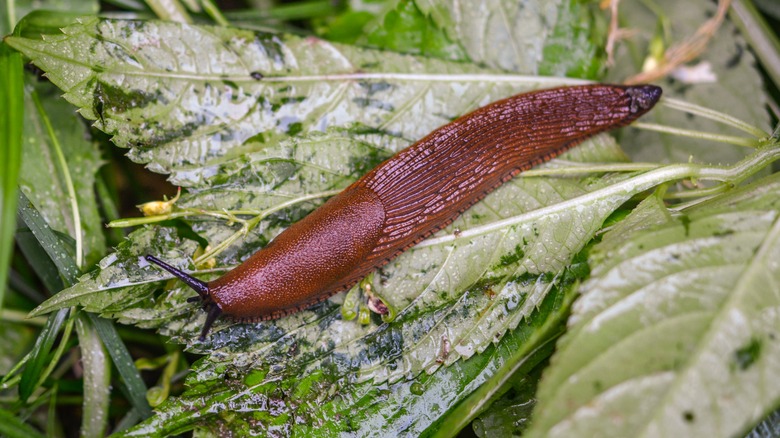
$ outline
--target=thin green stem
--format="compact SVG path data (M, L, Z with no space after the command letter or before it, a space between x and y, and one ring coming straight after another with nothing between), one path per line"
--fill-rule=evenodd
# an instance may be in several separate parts
M210 211L201 209L188 209L190 208L162 215L157 215L133 218L121 219L111 221L106 226L110 228L119 228L132 227L141 225L155 223L185 217L206 215L216 217L223 219L236 219L235 216L242 215L249 215L253 216L262 214L262 211L256 210L234 210L219 212Z
M303 196L284 202L265 210L254 220L258 222L269 215L276 212L287 208L302 202L328 197L336 195L342 191L340 188L336 190L331 190Z
M147 4L158 17L163 20L184 23L192 23L193 21L186 8L177 0L146 0Z
M667 193L664 197L664 199L691 199L706 196L710 196L725 192L733 188L733 184L729 183L722 183L715 186L706 188Z
M671 212L680 212L697 205L707 201L719 195L717 194L707 196L703 196L684 203L677 204L668 208Z
M558 176L569 176L594 173L619 172L625 172L646 171L655 169L663 165L652 163L621 163L601 164L579 163L566 163L564 167L552 167L528 170L520 173L520 177Z
M339 190L332 190L295 198L265 210L246 209L244 210L234 210L212 211L202 209L188 208L166 214L114 220L108 223L106 227L113 228L123 228L155 223L179 218L197 216L210 216L231 221L244 222L235 216L255 216L260 218L258 221L270 214L298 203L320 198L332 196L339 193ZM249 221L255 221L258 218L254 218ZM253 228L257 224L252 224Z
M59 430L57 426L58 425L57 414L57 403L59 388L59 382L55 382L51 390L51 395L49 399L48 413L47 417L46 426L47 437L59 436L58 435Z
M755 148L759 146L759 142L757 139L717 134L671 127L667 126L643 122L637 122L631 125L637 128L674 135L685 136L693 138L713 141L751 148Z
M21 372L8 379L4 381L0 381L0 390L4 391L8 389L17 387L21 379ZM14 395L14 400L18 401L18 395Z
M246 236L251 229L244 223L240 230L236 232L224 240L214 247L205 252L199 257L194 260L195 265L199 265L223 251L235 242L241 238Z
M732 116L698 105L688 102L672 98L663 98L661 102L664 106L691 114L712 120L743 131L757 138L762 139L768 137L768 133L761 129Z
M25 312L9 309L4 309L0 311L0 321L12 323L15 323L31 325L41 327L47 322L47 318L43 317L27 318L27 312Z
M245 225L248 221L244 219L239 218L231 212L227 210L223 210L222 212L218 212L206 210L194 210L201 215L213 217L219 219L227 220L230 223L237 222Z
M17 205L18 178L20 173L23 143L23 129L25 118L23 65L20 53L14 51L4 43L0 41L0 310L3 306L5 293L13 252Z
M56 133L46 112L36 92L34 90L31 95L39 115L45 126L48 134L64 179L73 218L73 234L76 244L76 264L78 268L82 268L84 261L83 236L80 213L74 185L66 159Z
M7 0L6 3L8 14L8 20L9 30L13 29L17 21L16 17L15 4L16 2L13 0Z
M120 228L131 227L159 222L189 216L199 215L201 213L194 211L178 211L167 214L124 219L120 219L109 222L106 226L110 228Z
M229 26L229 22L222 13L218 7L214 4L212 0L201 0L201 4L204 10L215 22L221 26Z

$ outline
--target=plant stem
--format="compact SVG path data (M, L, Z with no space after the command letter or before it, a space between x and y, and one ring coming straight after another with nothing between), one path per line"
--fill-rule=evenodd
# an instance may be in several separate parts
M73 218L73 234L76 244L76 265L79 269L83 267L84 257L82 229L80 213L74 185L66 159L56 133L46 112L37 94L34 90L31 96L41 119L44 124L48 134L64 179Z
M732 116L704 107L688 102L672 98L662 98L662 104L667 107L685 112L715 121L735 128L743 131L760 139L768 137L768 133L761 129Z
M758 147L760 142L756 139L750 138L708 133L704 132L671 127L662 125L642 122L638 122L631 125L640 129L676 135L731 144L744 147L753 148Z
M640 163L617 163L603 164L575 163L567 164L563 167L552 167L537 169L533 169L522 172L517 176L521 177L558 176L569 176L595 173L618 172L631 172L652 170L661 167L661 164L651 163Z
M204 10L215 22L221 26L229 26L230 24L218 7L214 4L212 0L201 0L201 4Z
M27 313L25 312L9 309L0 310L0 321L11 323L15 323L31 325L41 327L46 323L47 318L43 317L27 318Z

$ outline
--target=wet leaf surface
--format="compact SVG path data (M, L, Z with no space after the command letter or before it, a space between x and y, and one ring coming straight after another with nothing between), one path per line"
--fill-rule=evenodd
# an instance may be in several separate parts
M624 436L628 433L644 436L734 436L744 432L772 409L780 394L780 387L765 380L780 371L780 350L777 345L779 268L777 263L780 234L777 191L780 187L780 178L773 176L684 212L649 230L638 224L615 231L610 240L620 239L622 244L593 249L592 276L582 287L583 297L575 304L568 332L562 339L540 386L538 411L529 436ZM606 416L617 420L606 423Z

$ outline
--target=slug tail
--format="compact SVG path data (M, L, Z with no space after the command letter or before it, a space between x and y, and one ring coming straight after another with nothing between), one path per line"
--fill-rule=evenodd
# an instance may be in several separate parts
M198 293L201 299L205 301L209 298L209 288L207 283L195 278L184 272L174 267L151 255L146 255L145 259L150 262L156 264L178 278Z

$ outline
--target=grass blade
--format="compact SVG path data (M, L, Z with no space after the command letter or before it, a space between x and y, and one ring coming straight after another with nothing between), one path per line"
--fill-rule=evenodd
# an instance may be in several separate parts
M21 55L2 43L0 47L0 81L3 85L0 89L0 120L0 225L0 282L0 309L2 309L3 298L6 285L15 229L17 179L20 165L23 120L24 114L23 80Z
M109 353L114 363L128 390L128 398L134 407L139 413L142 418L148 418L151 414L151 409L146 399L146 393L147 389L125 345L120 338L112 322L89 312L90 317L95 329Z
M76 326L84 371L83 377L84 381L83 388L84 395L83 402L84 413L82 422L80 435L85 438L94 437L99 438L104 436L107 429L111 374L111 368L103 345L89 317L81 313L76 320Z
M18 212L21 219L27 226L48 256L55 265L60 274L68 285L75 284L79 274L79 270L72 256L73 250L60 236L51 229L44 219L25 195L19 192Z
M19 418L8 411L0 408L0 436L11 438L43 438L44 436L38 431L22 421Z
M69 309L61 309L49 317L36 342L28 357L30 358L25 367L19 385L19 396L22 401L26 401L33 393L38 386L47 364L53 362L49 354L59 333L69 314Z

